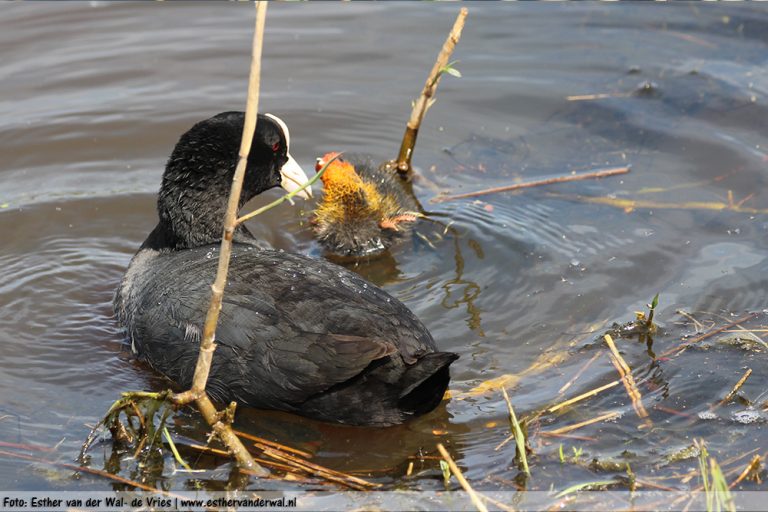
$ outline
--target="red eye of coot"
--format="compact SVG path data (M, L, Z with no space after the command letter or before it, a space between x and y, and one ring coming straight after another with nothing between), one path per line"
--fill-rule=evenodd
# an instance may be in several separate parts
M280 146L280 144L278 143L274 143L272 147L273 152L277 152L279 150Z

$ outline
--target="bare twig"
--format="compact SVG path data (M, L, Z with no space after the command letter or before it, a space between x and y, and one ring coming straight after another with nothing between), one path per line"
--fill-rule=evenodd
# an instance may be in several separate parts
M491 497L486 495L479 492L475 492L481 499L490 503L494 505L501 510L508 512L516 512L516 509L497 500Z
M690 320L694 325L694 328L698 331L696 332L701 332L704 328L703 324L690 314L683 310L677 310L676 313Z
M246 439L271 447L286 451L298 456L306 458L312 458L312 454L308 452L301 450L272 441L237 430L232 430L235 434Z
M269 472L257 464L240 440L233 432L230 425L222 421L220 415L210 400L207 394L204 394L195 401L198 408L208 424L212 427L215 432L237 461L239 466L249 469L255 474L261 474L261 476L267 476Z
M609 98L615 98L628 97L632 96L632 93L597 93L595 94L571 95L566 97L566 101L576 101L593 100Z
M755 455L747 466L733 482L729 485L729 489L733 489L735 487L752 473L756 473L760 466L762 462L762 457L759 455Z
M735 395L738 391L744 384L751 374L753 369L749 368L747 370L723 400L719 402L716 406L721 406L727 404Z
M134 401L131 401L130 404L135 413L139 420L142 429L145 430L146 426L145 421L143 415Z
M574 440L590 442L595 442L599 440L595 437L589 436L585 436L581 435L557 433L548 432L542 433L540 430L539 433L546 434L545 437L553 437L565 439L570 439Z
M601 355L601 351L597 351L593 356L587 363L583 365L571 379L558 390L558 395L562 395L593 363Z
M497 193L541 186L559 183L591 179L595 179L624 174L630 172L630 166L620 167L600 170L562 176L540 180L497 187L459 194L439 196L430 200L431 203L439 203L451 201L459 199L477 197Z
M397 158L394 164L401 175L408 175L411 170L411 162L413 151L420 126L430 102L434 95L442 74L454 49L460 38L468 11L462 7L448 36L427 79L420 96L414 105L406 129Z
M185 446L189 447L188 448L213 455L225 457L230 454L226 451L202 445L190 444Z
M258 448L263 450L264 455L295 468L303 471L346 486L356 490L366 490L380 487L380 484L369 482L354 476L330 469L314 463L304 460L289 453L272 447L257 444Z
M591 424L616 418L620 416L620 412L611 412L599 416L576 424L570 425L557 429L549 431L540 431L539 434L543 436L558 436L556 435L564 434Z
M456 477L460 485L468 494L472 502L479 512L488 512L486 506L480 499L463 475L459 468L453 460L448 452L442 444L438 443L437 448L445 461L449 466L451 471Z
M557 198L570 201L574 201L607 206L620 209L627 213L631 212L637 209L649 209L658 210L667 209L674 210L730 211L734 212L761 215L768 215L768 208L754 208L741 206L742 200L732 206L724 202L710 201L666 202L613 197L587 196L561 194L557 193L548 193L549 197Z
M0 447L6 447L24 450L46 452L53 452L56 450L54 448L46 447L48 446L29 444L24 444L2 441L0 441Z
M571 405L587 398L594 396L603 391L611 388L621 383L621 380L616 380L609 383L572 398L558 404L547 409L547 412L551 413L569 405Z
M221 421L215 408L209 399L205 391L214 351L216 347L214 340L229 266L233 236L236 225L238 209L244 176L256 126L260 85L261 58L267 3L261 1L256 3L256 17L248 92L243 131L239 153L239 159L236 167L225 216L216 277L213 284L210 304L206 316L200 348L191 389L174 397L175 403L187 403L195 401L201 413L226 445L241 467L247 468L264 477L269 472L257 464L231 429L229 425Z
M753 318L757 315L757 313L751 312L727 324L709 331L695 338L685 341L678 346L669 350L658 356L659 357L666 357L673 354L677 355L683 351L689 346L700 342L710 337L732 328Z

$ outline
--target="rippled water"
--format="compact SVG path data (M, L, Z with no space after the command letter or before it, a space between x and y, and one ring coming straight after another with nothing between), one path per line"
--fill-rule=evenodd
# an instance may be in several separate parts
M387 257L354 268L405 302L429 327L441 348L462 354L453 367L452 398L432 414L400 427L375 430L330 426L285 414L240 411L238 428L312 451L317 462L345 471L360 470L389 487L439 490L444 487L436 460L418 458L443 441L478 489L513 489L519 483L513 443L494 449L509 434L505 406L497 390L472 392L481 382L504 376L519 416L528 414L617 379L616 371L604 353L562 394L560 390L603 346L597 336L613 322L627 322L659 291L658 333L651 348L630 339L618 343L635 375L654 426L643 430L623 387L619 385L576 407L541 417L531 433L563 427L611 411L622 417L573 431L570 438L534 434L530 489L548 490L627 474L559 461L558 446L582 448L584 459L630 461L638 478L680 490L698 485L671 477L696 467L695 459L665 465L664 458L703 436L721 462L753 449L768 450L761 405L766 369L764 343L747 349L713 337L680 355L651 359L680 345L682 338L754 311L746 326L765 329L768 239L768 51L768 11L761 5L471 5L465 33L455 53L463 78L445 77L422 129L414 158L421 174L414 190L432 218L419 224L417 237ZM124 389L162 389L166 384L130 358L112 318L111 296L130 257L155 223L154 201L164 163L178 136L196 122L221 111L244 108L253 14L249 5L91 3L64 5L8 4L1 13L0 173L0 441L58 447L43 458L72 462L88 429ZM292 154L307 168L328 150L367 152L380 159L394 157L410 107L457 11L456 5L272 5L267 19L261 109L280 115L291 128ZM112 489L112 483L5 456L0 456L0 486L7 489ZM279 207L251 223L253 231L278 248L322 256L310 233L304 208ZM440 203L431 202L440 192L457 193L578 171L631 164L629 175ZM175 419L174 435L201 440L205 427L191 412ZM740 393L756 402L754 410L739 401L715 408L748 367L754 371ZM226 460L199 462L208 472L199 480L213 490L227 480ZM165 488L187 488L188 477L166 473L161 482ZM745 465L744 459L725 466L732 480ZM404 477L409 460L416 463L413 477ZM96 468L107 446L93 451ZM702 326L676 311L689 312Z

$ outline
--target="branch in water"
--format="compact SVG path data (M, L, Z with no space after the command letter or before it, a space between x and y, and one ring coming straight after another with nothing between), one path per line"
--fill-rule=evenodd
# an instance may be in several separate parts
M223 421L205 392L213 355L216 348L214 341L230 260L233 233L237 224L238 207L249 153L256 126L260 85L261 60L267 3L259 0L256 4L256 19L245 118L239 156L228 201L220 250L216 277L213 284L210 304L206 316L200 348L191 389L173 397L175 403L187 403L195 401L201 413L228 448L241 468L247 468L262 477L270 473L254 461L252 457L234 433L228 423Z
M629 173L631 167L623 167L607 169L563 176L528 182L480 190L461 194L440 196L431 199L430 203L438 203L451 201L459 199L476 197L496 193L540 186L558 183L600 178Z
M438 56L419 98L414 104L401 145L397 159L391 163L398 171L403 176L410 174L412 156L420 126L426 111L434 100L434 95L442 74L449 69L449 59L460 38L465 21L468 12L466 8L462 8Z

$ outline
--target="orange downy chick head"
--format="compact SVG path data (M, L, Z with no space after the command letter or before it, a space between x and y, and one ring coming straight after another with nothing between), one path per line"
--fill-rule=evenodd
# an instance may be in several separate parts
M358 190L362 187L363 183L352 164L337 157L327 168L321 178L326 192L336 196L345 196ZM339 153L332 152L325 155L321 158L317 158L316 171L320 171L324 165L330 160L335 157Z
M315 169L318 173L326 163L341 154L338 152L330 152L321 157L317 157L316 162Z

